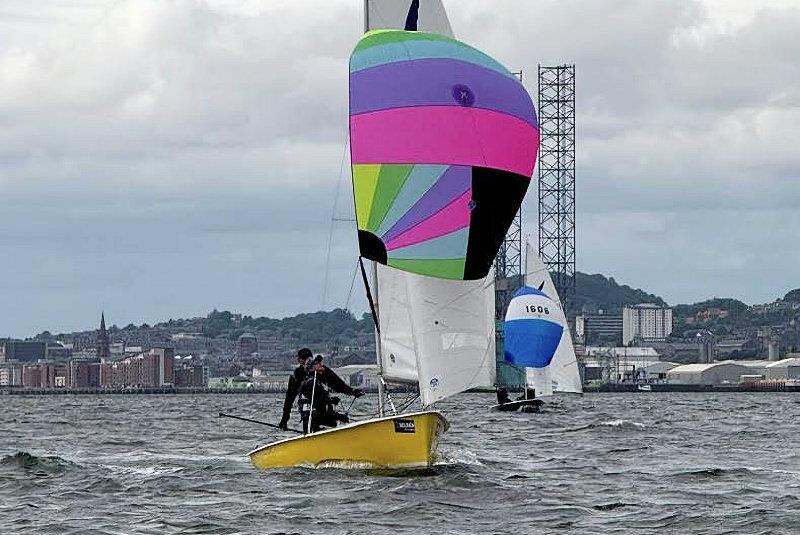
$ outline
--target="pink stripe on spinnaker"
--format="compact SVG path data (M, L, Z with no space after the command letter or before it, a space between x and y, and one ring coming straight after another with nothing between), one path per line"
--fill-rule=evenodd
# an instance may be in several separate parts
M470 225L470 209L469 204L473 193L469 189L454 201L432 216L393 239L386 244L387 251L393 250L412 245L431 239L442 236L466 227Z
M392 109L366 113L351 116L351 131L352 159L354 164L405 163L452 164L485 167L508 171L529 177L533 175L539 143L539 129L513 116L490 110L457 106L419 106Z

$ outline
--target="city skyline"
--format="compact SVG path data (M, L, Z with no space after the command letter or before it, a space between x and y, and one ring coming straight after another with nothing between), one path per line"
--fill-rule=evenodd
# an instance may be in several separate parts
M329 276L325 273L330 216L353 217L345 150L347 91L347 56L360 31L360 2L207 2L77 2L69 8L51 1L36 7L12 0L0 15L0 112L8 118L0 127L5 149L0 153L0 230L4 261L0 267L0 293L16 306L3 308L0 327L18 336L94 327L99 310L111 311L117 326L196 316L217 307L259 316L280 317L347 304L357 245L347 222L335 226ZM800 285L792 267L800 262L798 155L791 145L798 129L800 73L796 67L800 10L783 1L763 2L758 9L739 1L594 3L494 2L468 0L450 8L453 27L461 38L491 52L508 66L530 73L526 83L534 94L536 63L575 62L578 71L578 270L612 276L624 284L654 292L673 304L720 296L738 298L750 304L769 302ZM527 233L535 234L535 191L532 186L526 204ZM357 281L350 308L365 309ZM552 37L566 32L575 36L554 46ZM338 188L337 210L331 208Z

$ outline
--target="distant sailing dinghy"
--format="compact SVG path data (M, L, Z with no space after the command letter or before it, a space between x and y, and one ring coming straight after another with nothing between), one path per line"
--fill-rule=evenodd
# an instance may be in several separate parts
M527 395L528 389L533 389L537 396L550 396L557 392L582 393L582 386L576 357L567 321L559 298L549 273L540 258L528 244L526 254L526 265L525 286L517 291L509 304L504 323L504 358L506 363L525 370L526 393L523 399L495 405L494 410L514 410L525 407L538 408L542 402Z
M440 0L408 1L398 13L402 0L365 1L367 32L354 49L350 63L350 125L353 186L362 273L376 326L376 347L381 380L379 394L380 417L266 445L249 453L252 463L259 468L325 465L386 468L428 467L434 462L436 444L449 425L442 414L432 409L433 403L480 385L492 384L495 362L495 340L493 278L490 273L495 256L528 188L537 156L539 133L533 102L518 79L493 58L453 38ZM418 385L422 411L403 414L386 394L383 381ZM363 261L372 261L373 280L371 285Z

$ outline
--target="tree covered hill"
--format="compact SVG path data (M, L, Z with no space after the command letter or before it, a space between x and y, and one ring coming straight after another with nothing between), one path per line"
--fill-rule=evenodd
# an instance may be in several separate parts
M233 341L245 333L253 333L260 337L284 341L289 344L325 345L329 346L352 345L361 339L371 339L373 331L373 323L371 317L365 314L358 320L352 312L342 309L301 314L281 319L243 315L215 309L206 316L188 319L181 319L155 324L151 329L164 330L174 334L181 332L195 333L211 339L223 338Z
M783 301L791 303L800 303L800 288L789 291L784 297Z
M227 347L244 333L254 333L260 338L274 341L277 346L294 347L300 344L324 347L368 346L373 343L373 322L368 312L357 316L345 308L301 314L281 319L243 315L227 311L214 310L205 316L185 319L173 319L150 326L146 324L139 326L131 324L121 328L113 326L109 329L113 341L125 341L131 345L169 343L177 333L190 333L209 341L206 347ZM673 308L676 334L698 328L711 328L722 333L744 328L784 324L796 317L800 322L800 287L787 293L783 298L769 304L751 306L734 299L715 298L690 305L678 305ZM576 272L577 295L569 303L569 315L600 309L611 312L618 312L626 305L645 303L666 304L663 298L645 291L616 283L615 278ZM54 335L46 331L35 337L40 340L69 339L94 336L95 329L82 332ZM715 316L698 321L695 317L710 309L721 309L728 312L724 317Z
M606 311L619 311L626 305L632 305L644 303L652 303L665 306L666 302L660 297L626 285L619 285L612 276L608 278L600 274L590 275L576 271L576 297L570 304L570 310L574 313L579 313L584 309L589 310L602 309Z

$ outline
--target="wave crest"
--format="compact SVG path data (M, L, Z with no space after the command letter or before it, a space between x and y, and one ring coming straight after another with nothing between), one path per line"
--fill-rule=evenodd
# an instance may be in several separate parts
M14 468L23 470L37 477L47 477L59 475L76 464L57 456L37 456L28 452L20 451L12 455L3 456L0 460L0 465L4 467Z

